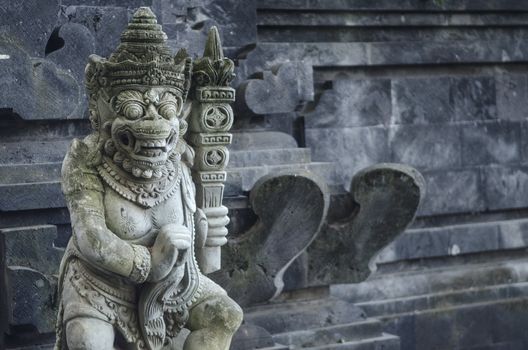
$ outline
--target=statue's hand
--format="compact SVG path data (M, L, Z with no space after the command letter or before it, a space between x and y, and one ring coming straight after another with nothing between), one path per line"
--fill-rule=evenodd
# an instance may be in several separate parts
M156 282L161 280L167 276L175 265L178 265L184 262L189 249L191 246L191 234L185 226L173 224L169 224L164 226L160 229L157 237L151 249L151 271L147 280L151 282Z
M207 246L211 247L224 245L227 241L226 236L228 232L227 228L225 227L230 221L228 215L228 208L224 206L219 206L221 207L203 208L203 210L207 218L208 228L206 242L205 242Z

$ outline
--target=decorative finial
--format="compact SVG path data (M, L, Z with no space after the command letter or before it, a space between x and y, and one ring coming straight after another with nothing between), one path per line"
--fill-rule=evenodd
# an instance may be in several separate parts
M224 58L224 56L220 37L219 32L216 26L210 28L205 46L203 57L207 57L212 59L212 61L216 61Z

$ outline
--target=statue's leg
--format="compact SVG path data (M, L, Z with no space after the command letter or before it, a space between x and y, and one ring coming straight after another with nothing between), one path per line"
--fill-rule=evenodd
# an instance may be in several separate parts
M77 317L70 320L66 323L66 337L68 348L68 350L110 350L114 349L114 344L115 332L112 325L104 321L98 319L85 317Z
M207 285L206 289L207 291L197 304L192 307L190 311L187 327L191 332L187 338L184 346L184 350L229 350L231 340L233 335L241 324L243 315L242 310L232 299L228 297L224 290L206 277L201 277L203 282Z

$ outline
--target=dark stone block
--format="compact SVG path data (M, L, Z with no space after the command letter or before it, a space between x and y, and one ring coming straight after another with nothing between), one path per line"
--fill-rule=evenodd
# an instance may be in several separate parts
M307 148L284 148L282 149L273 149L269 150L265 149L261 150L236 151L230 152L230 156L228 168L241 167L270 165L287 164L293 164L310 163L311 157L311 151ZM0 175L1 173L1 167L0 169Z
M518 163L521 158L521 125L517 122L509 122L501 121L499 122L491 122L479 124L471 124L462 126L462 143L463 147L462 156L462 163L465 165L480 165L508 163Z
M391 88L389 80L381 79L371 80L349 79L341 79L332 81L332 88L327 90L323 90L321 95L310 111L304 114L305 120L305 124L307 128L321 128L330 127L334 128L363 126L382 125L388 124L391 114Z
M79 99L81 87L77 81L70 73L57 67L53 62L43 59L30 59L28 55L17 47L15 43L0 40L0 47L3 57L0 67L0 85L5 86L0 91L0 107L11 108L24 119L34 120L39 119L62 119L83 117L79 110L80 103Z
M0 3L0 18L2 18L2 24L0 27L0 37L6 34L8 40L15 42L26 50L28 54L34 57L44 57L48 41L57 22L60 0L48 0L44 1L36 0L13 1L3 0Z
M500 222L498 226L499 230L499 241L498 243L501 249L514 249L528 247L528 221L524 219L517 220L509 220Z
M392 80L393 124L420 124L443 123L450 122L453 118L453 112L450 100L450 86L451 80L448 78L412 78L410 79L396 79Z
M300 86L307 84L314 85L311 80L307 81L303 80L299 81L298 77L304 75L298 73L305 68L302 64L285 63L275 67L270 71L265 71L256 79L251 79L242 84L237 90L237 103L238 109L242 111L247 110L249 113L258 115L287 113L294 112L296 108L303 98Z
M504 1L502 0L478 0L468 1L446 0L441 3L431 2L424 2L420 0L402 0L396 4L390 0L379 0L375 1L365 0L356 0L352 1L346 0L292 0L288 1L280 0L266 0L258 2L258 7L264 9L305 9L309 8L313 10L376 10L381 11L424 10L430 11L449 10L524 10L528 9L528 5L524 3L513 0Z
M461 212L477 212L485 209L485 195L482 188L480 173L477 169L469 169L467 170L453 170L425 172L423 174L426 181L427 194L419 210L419 215L422 216L436 215Z
M61 0L62 5L68 5L91 6L106 7L113 6L117 6L128 7L134 9L141 6L153 6L153 0L127 0L125 3L121 0Z
M162 1L157 10L171 40L171 49L177 49L184 46L191 55L197 56L202 54L206 36L210 27L217 26L221 35L223 45L230 47L235 51L239 51L252 44L256 44L256 9L255 0L245 1L244 6L240 6L239 2L232 0L206 0L198 2L179 1L175 2Z
M0 179L2 179L2 185L11 184L16 184L40 182L58 181L61 177L61 163L44 163L42 164L35 164L31 165L27 164L21 165L0 165Z
M4 321L10 326L31 326L36 328L40 333L53 332L55 324L56 310L54 300L56 289L56 277L63 251L54 247L53 242L57 237L56 227L48 225L22 228L6 229L0 230L2 253L5 259L1 268L6 277L5 282L2 288L6 293L2 295L6 302L7 308Z
M297 143L291 135L285 133L269 131L267 132L260 132L237 132L233 133L233 140L230 149L234 151L238 150L245 151L259 149L270 149L293 148L297 148Z
M333 128L305 129L306 145L312 149L312 158L317 161L336 162L337 176L337 183L348 186L354 174L361 169L370 165L391 160L390 159L387 130L382 127L361 127L357 128Z
M62 208L66 206L66 203L62 194L60 182L58 180L53 182L34 183L24 184L16 184L0 185L0 211L12 211L38 209L57 208Z
M386 263L400 261L438 257L456 256L466 254L495 251L506 248L500 244L500 232L497 223L487 223L476 225L465 225L442 227L438 228L409 230L398 238L380 253L376 258L376 263ZM512 248L515 240L510 238L509 243ZM514 227L510 226L508 228L513 231Z
M340 324L365 321L366 315L362 309L349 302L330 297L330 298L301 301L281 302L276 302L272 304L264 305L258 308L251 308L246 310L244 315L246 322L257 325L265 329L272 334L281 333L313 328L317 328Z
M69 139L61 139L50 141L35 141L26 139L22 142L0 142L0 164L32 164L39 163L62 162L62 161L71 142Z
M520 73L516 74L510 73L504 73L497 76L496 86L497 102L498 115L499 119L524 121L528 116L528 105L526 102L528 99L528 75Z
M47 57L50 61L55 62L57 66L70 71L79 82L84 82L84 69L86 66L89 55L95 52L95 40L91 32L83 25L75 23L65 23L57 29L57 35L64 40L64 46L61 48L48 54Z
M84 6L89 4L84 0L82 6L68 6L63 11L64 20L73 23L81 24L87 28L95 39L95 48L89 53L96 53L101 56L108 57L117 47L119 43L119 35L126 27L128 22L129 10L124 7L116 7L110 6L106 7ZM69 39L63 37L66 45L71 44L75 44L79 45L81 43L71 43ZM131 2L126 3L130 8L135 8ZM88 56L82 57L86 66ZM121 2L117 1L119 6ZM84 65L82 72L84 74ZM148 6L146 5L137 5L140 6ZM149 1L142 1L145 3Z
M427 125L403 125L401 126L395 126L390 129L390 147L393 153L392 162L407 164L416 167L421 170L438 169L447 169L461 166L461 147L460 132L458 126L442 125L437 125L434 127Z
M497 104L495 78L491 76L477 77L453 78L451 89L451 98L454 108L455 120L460 121L487 120L497 118Z
M485 193L487 200L487 209L491 210L523 208L528 206L528 169L525 167L486 167L482 169L483 179L485 186Z
M56 291L57 282L54 276L49 275L45 275L33 269L13 266L7 268L6 275L6 281L10 295L7 301L9 306L6 316L8 318L7 323L11 326L31 326L41 333L53 332L55 328L57 310L54 306L54 295Z

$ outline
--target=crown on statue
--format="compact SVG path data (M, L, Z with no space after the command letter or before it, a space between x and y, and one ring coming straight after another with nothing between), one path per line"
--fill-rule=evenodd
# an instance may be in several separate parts
M186 95L190 85L191 61L184 49L179 51L176 56L172 56L171 52L167 44L167 37L158 23L155 14L147 7L141 7L136 11L124 32L121 35L121 43L108 60L96 55L91 55L86 70L86 83L89 91L94 92L101 87L113 89L121 86L134 85L168 86L173 87L181 91L182 95Z

